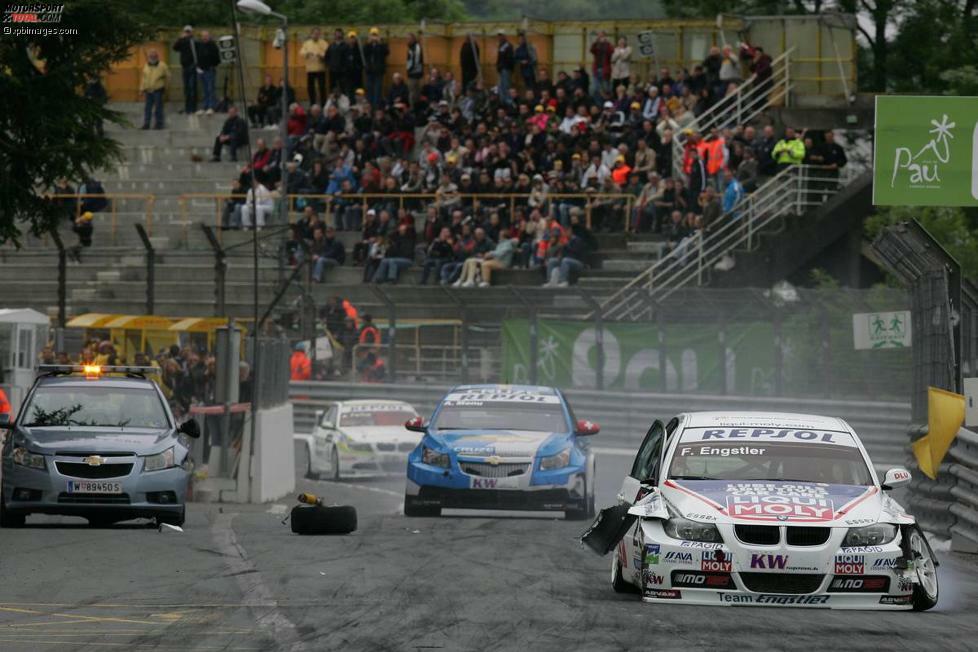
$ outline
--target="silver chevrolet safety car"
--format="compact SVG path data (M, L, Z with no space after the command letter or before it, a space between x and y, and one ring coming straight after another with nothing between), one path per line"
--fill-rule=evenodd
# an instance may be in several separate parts
M37 513L82 516L94 524L107 524L134 518L150 518L173 525L182 525L185 517L185 499L191 471L188 442L180 436L198 437L200 433L195 420L177 426L159 387L144 375L159 370L143 367L41 366L39 375L19 411L16 422L1 424L8 432L2 450L2 482L0 492L0 527L20 527L28 515Z
M403 474L408 455L417 445L422 436L404 429L404 422L419 416L413 405L402 401L370 399L337 402L329 410L317 412L316 426L311 436L307 437L309 449L308 477L338 480L342 478L375 476L386 474Z
M910 482L910 472L900 467L888 470L880 482L866 452L852 428L842 419L798 414L705 412L681 414L664 425L657 420L648 431L619 492L619 505L603 510L581 540L600 555L614 551L611 564L612 585L617 592L637 592L648 602L681 602L708 605L765 605L851 609L927 610L938 602L937 560L916 521L886 492Z

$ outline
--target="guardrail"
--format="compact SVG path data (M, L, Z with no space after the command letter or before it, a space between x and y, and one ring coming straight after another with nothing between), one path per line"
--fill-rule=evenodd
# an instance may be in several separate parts
M711 410L749 410L803 412L836 416L846 419L860 435L877 466L902 464L905 456L907 426L910 421L910 408L908 403L763 397L646 393L605 392L588 390L568 389L565 393L578 417L596 420L602 427L600 446L614 445L629 448L637 448L649 425L657 418L669 418L679 412ZM423 414L430 415L439 399L450 389L449 385L423 384L364 384L310 381L290 383L290 397L293 403L295 432L312 432L315 411L326 408L336 401L383 398L404 400L412 404Z
M737 250L753 251L760 245L758 234L772 225L777 220L788 215L802 215L809 209L819 206L849 184L854 173L844 168L840 171L819 166L800 165L787 167L740 201L716 223L697 231L681 241L669 252L603 302L602 307L606 319L628 319L651 318L650 305L656 301L662 301L679 288L689 285L704 285L708 280L716 264ZM635 290L642 290L643 301L634 301Z
M912 457L908 465L913 472L910 497L908 502L912 512L924 528L951 539L953 550L972 553L978 552L978 433L966 428L960 428L953 444L939 469L937 479L932 481L922 474Z
M591 228L595 211L601 209L607 202L613 211L621 212L622 230L628 230L630 217L636 196L626 193L591 193L548 193L542 205L544 214L550 214L554 205L566 204L568 210L577 205L583 212L586 225ZM361 219L368 209L388 206L395 211L406 207L415 209L432 205L438 208L451 206L445 198L435 193L355 193L341 198L361 208ZM452 195L452 199L458 198L461 204L472 209L463 209L466 213L482 209L496 210L505 209L512 218L518 208L532 209L528 205L530 195L526 193L460 193ZM192 205L196 202L213 202L214 225L219 241L224 225L222 219L226 200L247 198L245 194L187 193L178 197L182 220L185 225L185 236L193 221L190 215ZM292 223L293 214L300 211L305 202L316 204L324 216L326 224L341 228L333 204L341 196L326 194L289 194L288 199L290 204L289 217ZM391 216L396 222L396 215Z

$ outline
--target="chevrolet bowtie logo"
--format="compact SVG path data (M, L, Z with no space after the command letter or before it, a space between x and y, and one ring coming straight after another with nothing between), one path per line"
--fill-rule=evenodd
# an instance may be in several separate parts
M498 456L491 456L487 458L486 457L485 462L491 465L495 466L501 463L502 459Z
M99 466L105 462L105 458L98 455L92 455L83 459L83 462L90 466Z

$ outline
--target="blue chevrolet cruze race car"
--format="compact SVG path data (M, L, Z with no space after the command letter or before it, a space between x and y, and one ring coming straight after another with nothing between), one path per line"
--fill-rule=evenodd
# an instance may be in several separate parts
M549 511L564 511L567 518L590 518L594 512L594 456L587 438L599 431L598 425L586 420L577 421L566 399L560 391L549 387L513 385L466 385L453 388L441 399L429 423L419 416L404 424L408 429L425 433L423 439L409 456L404 511L406 516L438 516L444 508Z

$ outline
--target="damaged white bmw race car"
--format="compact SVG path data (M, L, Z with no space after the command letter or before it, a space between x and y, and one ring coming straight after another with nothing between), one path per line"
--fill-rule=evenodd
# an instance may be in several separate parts
M666 425L657 420L649 429L618 495L619 505L603 510L581 540L600 555L614 552L611 564L612 585L616 591L638 593L648 602L679 602L708 605L760 605L846 609L927 610L938 601L937 559L914 518L886 493L911 481L908 470L894 467L879 481L868 455L851 427L841 419L798 414L705 412L681 414Z

